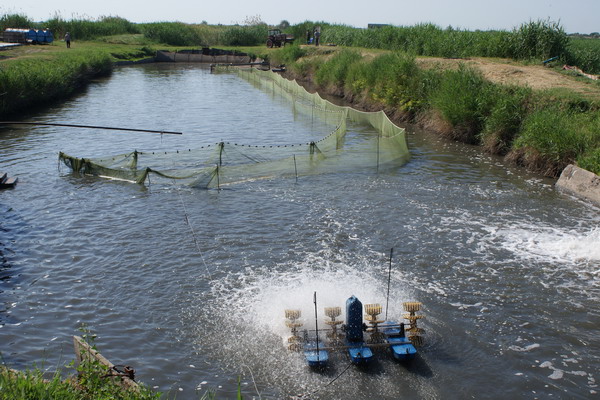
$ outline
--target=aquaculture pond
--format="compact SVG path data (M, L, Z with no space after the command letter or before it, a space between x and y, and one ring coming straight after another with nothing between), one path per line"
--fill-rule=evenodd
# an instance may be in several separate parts
M137 151L173 153L225 141L257 145L274 145L318 140L330 131L333 124L296 111L292 101L233 74L212 74L204 66L181 64L152 64L119 68L109 78L97 81L68 102L30 116L24 121L126 127L182 132L183 136L42 126L14 126L0 129L0 170L20 178L16 189L0 191L0 350L4 362L17 369L38 365L50 370L73 359L72 337L84 323L97 335L96 347L114 363L134 366L139 380L179 399L196 399L208 389L216 389L218 398L235 398L239 377L245 398L287 398L300 395L321 399L588 398L596 395L600 361L600 210L554 190L553 181L515 169L470 147L449 142L407 126L410 162L295 178L274 177L205 190L167 181L139 184L74 174L58 161L59 150L78 157L95 157ZM313 292L317 292L322 321L322 307L342 306L354 294L364 303L386 303L389 251L393 248L389 317L402 317L402 302L411 300L423 302L425 345L412 365L398 364L384 351L369 368L349 367L344 354L335 355L332 366L324 372L310 372L299 354L287 352L284 308L299 308L307 325L314 323ZM366 127L349 124L349 135L367 134Z

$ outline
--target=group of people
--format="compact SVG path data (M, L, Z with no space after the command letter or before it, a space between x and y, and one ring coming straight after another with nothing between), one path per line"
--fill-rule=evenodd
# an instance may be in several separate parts
M318 26L314 28L313 38L311 38L311 34L310 30L307 30L306 35L306 44L310 44L314 41L315 46L319 46L320 42L321 28Z

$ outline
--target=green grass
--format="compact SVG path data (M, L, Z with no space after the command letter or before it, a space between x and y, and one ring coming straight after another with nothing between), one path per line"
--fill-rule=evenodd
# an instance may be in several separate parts
M361 61L362 57L359 52L352 50L344 49L334 55L330 61L322 64L316 72L315 79L316 83L322 86L344 87L347 74L352 65Z
M420 120L432 113L440 116L450 130L440 129L452 138L463 142L483 145L485 150L494 154L507 155L508 159L549 176L557 176L568 163L577 163L596 173L600 173L600 103L564 89L535 92L528 88L494 84L488 81L477 71L462 65L457 69L442 70L438 69L422 70L416 65L414 56L398 52L382 54L374 58L361 56L357 50L342 49L327 60L321 58L309 66L315 71L315 81L321 89L330 90L343 88L343 94L359 102L376 103L410 121ZM292 69L304 68L309 61L302 60L291 65Z
M438 89L432 93L430 105L437 110L452 127L451 137L466 143L477 143L479 134L485 124L485 119L491 114L491 110L495 101L495 91L493 85L484 79L481 73L461 64L458 70L449 70L444 72Z
M18 59L2 62L0 72L0 116L5 116L39 104L43 104L53 100L69 96L79 88L84 86L90 78L109 74L112 70L113 61L108 53L104 52L79 50L71 52L63 52L49 58L42 57Z
M94 39L103 36L140 33L138 25L134 24L123 18L110 16L101 17L95 20L91 19L75 18L68 20L58 16L42 23L43 27L52 30L56 39L63 38L66 32L69 32L73 41Z
M540 163L549 175L558 175L568 164L580 159L589 164L597 163L597 155L600 148L600 112L578 112L570 110L548 108L534 111L525 118L522 131L514 143L514 149L521 150L523 157L533 163Z
M192 25L173 22L134 24L120 17L102 17L95 20L76 19L66 20L56 17L42 24L53 29L58 38L68 30L73 36L73 48L68 50L58 41L52 46L39 46L32 51L20 49L2 52L9 59L0 60L0 117L19 112L33 105L69 96L92 77L110 73L114 61L139 59L153 55L155 50L218 45L223 48L236 49L284 64L301 77L312 77L320 87L348 95L355 100L379 104L413 121L434 110L450 128L450 136L464 142L482 144L487 151L507 156L532 168L554 175L567 162L578 162L600 173L598 103L565 90L556 89L534 95L530 89L500 86L488 82L477 72L465 67L454 70L421 70L415 63L415 56L458 57L508 57L535 64L558 55L559 61L575 65L590 73L600 73L600 39L568 38L559 22L530 21L511 31L467 31L450 27L443 29L432 24L374 29L360 29L347 26L307 21L288 28L299 43L304 41L306 31L322 26L322 44L330 42L349 47L336 51L326 46L306 48L287 46L282 49L268 49L264 46L267 26L260 23L253 25L215 26L206 24ZM23 14L6 14L0 17L0 24L25 27L34 24ZM374 49L365 59L360 48ZM598 84L591 84L589 90L594 91ZM94 42L81 39L94 38Z
M74 369L75 374L65 379L60 369L53 373L51 378L47 379L39 368L30 369L23 372L10 370L0 364L0 400L94 400L158 400L162 394L153 391L142 384L138 384L138 390L128 390L119 384L119 380L107 378L111 374L107 367L94 359L82 354L82 361L76 368L73 361L68 367ZM80 329L83 333L82 337L95 351L94 340L95 336L84 326Z
M587 73L596 74L600 74L600 39L572 38L569 45L569 55L565 61L568 64L577 66Z
M515 138L521 130L522 124L528 112L527 107L533 94L531 89L527 87L511 86L494 86L496 93L496 98L488 117L486 118L484 127L480 135L479 140L482 144L487 152L493 154L506 155L510 150Z
M160 22L156 23L151 23L141 24L139 28L144 37L158 43L162 43L177 46L198 46L201 44L202 40L199 32L190 25L177 22Z

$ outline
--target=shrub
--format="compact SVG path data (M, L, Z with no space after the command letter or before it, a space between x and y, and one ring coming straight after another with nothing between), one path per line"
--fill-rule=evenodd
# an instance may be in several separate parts
M26 15L22 14L3 14L0 18L0 28L2 32L7 28L32 28L34 24Z
M227 28L220 34L219 41L222 45L231 46L252 46L261 44L266 41L266 35L269 27L265 24L257 24L259 25L241 26L234 26Z
M485 117L490 113L494 103L494 93L492 84L484 79L480 72L461 64L458 70L448 70L443 73L439 87L432 95L431 104L454 129L449 135L454 139L469 143L477 143L479 139L478 133L483 129Z
M600 73L600 39L589 39L575 38L570 40L568 54L565 61L568 64L577 66L588 73L596 74Z
M519 152L523 161L530 165L543 167L546 175L555 176L567 165L587 153L593 158L594 151L600 143L599 133L594 129L598 127L597 116L591 117L589 113L581 113L553 108L548 108L532 112L523 122L523 128L519 137L515 140L513 148Z
M515 138L521 129L522 123L526 116L528 111L527 105L532 93L531 89L522 87L504 87L498 86L497 99L491 110L490 116L486 119L484 128L481 135L481 141L486 151L493 154L506 154L509 150Z
M201 39L199 32L190 25L179 22L159 22L157 23L148 23L140 25L140 30L146 38L165 44L176 46L187 46L200 45Z
M104 36L123 34L130 34L139 33L138 26L121 17L113 16L107 16L101 17L97 20L79 19L64 20L59 15L45 22L45 27L50 28L56 37L62 37L66 32L70 33L74 40L89 40Z
M352 50L344 49L338 53L328 61L321 65L319 69L317 70L315 78L317 84L324 86L330 85L338 87L343 87L349 70L351 65L360 61L361 61L362 57L359 52Z
M577 165L582 168L600 175L600 145L594 149L582 155L577 158Z
M510 40L510 56L516 59L548 59L555 56L562 57L566 56L569 44L569 40L565 32L560 23L556 22L537 20L523 24L518 28L514 30Z

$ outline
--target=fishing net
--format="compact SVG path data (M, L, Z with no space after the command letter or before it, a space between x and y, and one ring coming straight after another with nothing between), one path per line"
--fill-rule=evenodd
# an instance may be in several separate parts
M295 111L326 121L335 121L335 129L317 140L306 143L267 146L222 142L184 151L168 152L152 152L134 151L129 153L100 158L76 158L60 152L59 157L73 172L135 182L141 184L154 176L158 179L169 179L202 188L213 188L231 184L264 179L289 178L319 174L365 171L377 171L389 166L397 167L407 162L409 158L404 129L397 126L390 121L384 112L363 112L347 107L338 106L320 97L317 93L311 94L295 81L289 81L272 72L253 69L236 70L243 77L264 90L271 90L288 99ZM373 129L352 130L349 134L348 123L367 126Z

